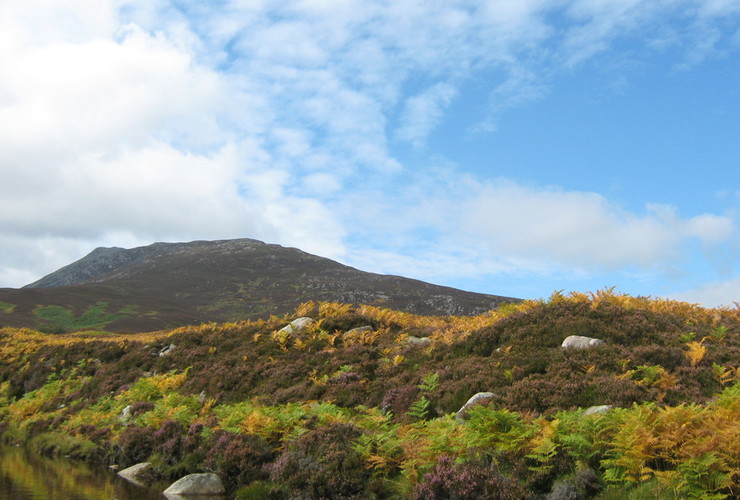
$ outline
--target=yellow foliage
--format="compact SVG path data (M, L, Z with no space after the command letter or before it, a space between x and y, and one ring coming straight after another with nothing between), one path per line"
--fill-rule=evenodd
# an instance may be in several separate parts
M688 350L685 354L689 360L692 367L695 367L698 363L702 361L706 353L707 349L703 343L705 339L702 339L702 341L694 341L686 343Z

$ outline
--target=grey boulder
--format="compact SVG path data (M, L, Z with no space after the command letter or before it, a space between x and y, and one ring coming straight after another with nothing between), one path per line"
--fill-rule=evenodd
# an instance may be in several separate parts
M225 488L221 479L217 474L211 473L199 473L197 474L191 474L180 479L175 482L162 493L169 498L180 498L177 496L186 496L199 495L204 496L225 495Z
M288 325L287 325L279 330L281 332L285 332L289 334L296 334L304 332L308 328L314 323L313 319L306 317L300 317L290 322Z
M563 348L576 348L580 349L593 347L602 345L606 342L600 339L583 336L575 335L571 335L566 338L563 342L561 346Z
M464 420L467 412L471 407L484 401L492 398L496 395L491 392L479 392L472 396L461 408L457 413L455 417L458 421Z

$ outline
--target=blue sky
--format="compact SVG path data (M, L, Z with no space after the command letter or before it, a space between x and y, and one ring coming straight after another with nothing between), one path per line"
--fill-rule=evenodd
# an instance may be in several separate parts
M547 297L555 290L593 291L609 287L635 295L665 296L713 306L740 301L740 0L585 0L411 1L297 0L291 1L33 0L0 4L0 286L20 287L100 246L130 247L163 241L249 237L295 247L369 271L402 275L475 291L527 298Z

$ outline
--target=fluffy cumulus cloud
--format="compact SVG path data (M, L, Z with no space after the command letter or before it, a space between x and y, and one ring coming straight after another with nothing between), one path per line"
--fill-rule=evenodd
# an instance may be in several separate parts
M420 173L396 151L406 145L422 151L470 81L483 90L478 121L465 126L490 130L500 109L543 98L558 67L572 68L608 49L618 38L655 23L663 45L680 45L688 55L690 43L661 18L677 11L694 40L711 40L694 60L731 43L716 26L723 16L738 14L740 1L691 1L601 0L488 2L343 1L299 0L284 2L183 2L131 0L35 0L0 4L0 247L0 285L22 285L99 245L129 246L159 240L255 237L382 270L425 277L447 274L546 272L554 266L570 270L648 268L678 261L687 242L697 241L708 246L724 243L734 233L733 221L722 213L682 217L671 207L654 205L639 213L628 212L600 194L457 175L453 167Z
M630 213L611 203L603 196L595 193L529 188L506 182L484 186L469 201L466 208L467 232L480 235L496 253L553 259L580 268L589 269L595 267L613 270L633 265L649 267L675 262L685 242L695 239L707 244L711 244L727 240L734 232L733 221L728 217L705 214L689 218L681 218L673 207L662 205L648 205L644 214ZM505 214L517 214L511 218Z

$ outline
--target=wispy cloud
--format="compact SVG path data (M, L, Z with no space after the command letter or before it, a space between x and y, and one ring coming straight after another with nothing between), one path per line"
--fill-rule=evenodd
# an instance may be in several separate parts
M0 4L0 216L4 255L35 254L37 272L52 270L59 259L48 256L51 245L68 254L102 242L249 236L301 247L323 255L368 263L387 257L393 272L433 273L431 262L443 262L460 273L483 269L489 273L560 268L615 268L680 262L682 246L694 240L713 246L735 231L732 220L722 213L685 217L666 207L647 207L643 214L626 211L603 195L559 188L527 187L510 180L491 181L442 169L419 175L393 151L394 142L402 140L422 149L431 133L446 122L451 107L471 81L481 90L481 114L462 126L492 129L504 110L546 97L554 76L600 56L621 39L639 37L676 16L680 21L664 30L664 45L680 44L685 31L706 42L691 62L731 44L726 28L715 35L725 16L740 13L740 1L530 0L514 2L322 1L253 2L85 1L37 0ZM16 259L0 276L14 285L28 264ZM362 245L376 249L360 256ZM413 251L409 242L422 238Z

